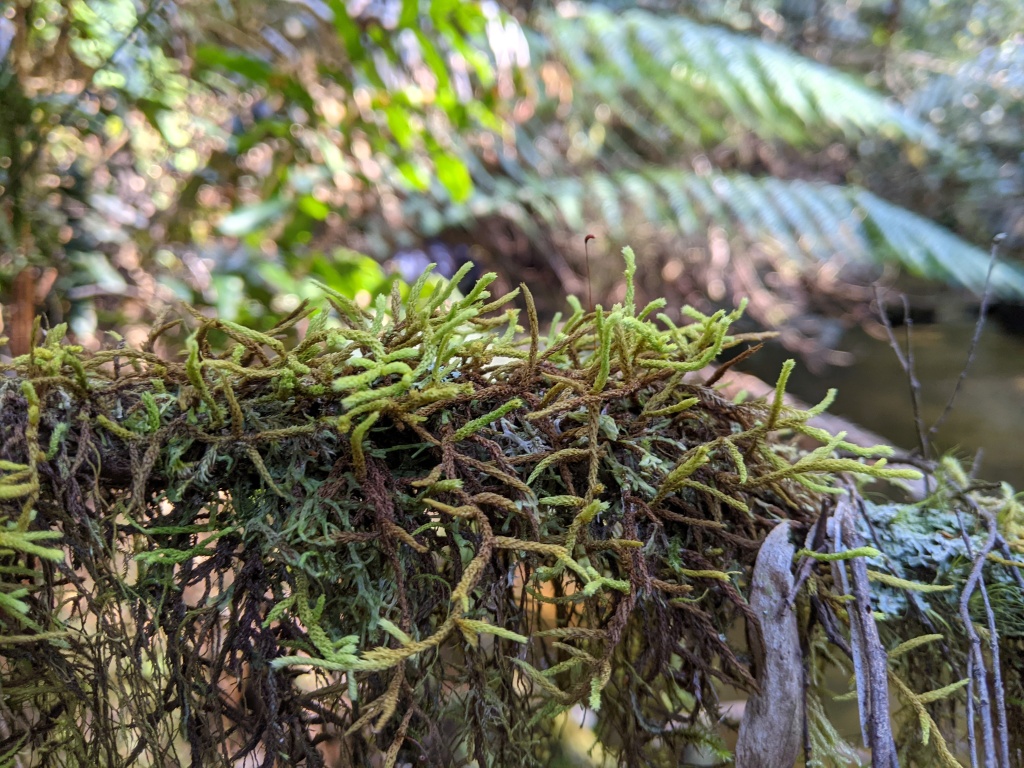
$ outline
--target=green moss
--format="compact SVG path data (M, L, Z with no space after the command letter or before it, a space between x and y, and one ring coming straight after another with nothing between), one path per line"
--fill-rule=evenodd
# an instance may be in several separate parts
M630 285L625 305L574 314L543 337L527 290L528 329L520 328L512 295L491 300L488 275L461 299L451 283L425 296L425 280L366 311L339 295L327 296L337 314L303 306L267 334L195 315L183 363L134 349L92 356L54 337L8 367L2 384L0 503L11 530L0 539L3 568L0 619L5 633L32 629L38 640L0 641L2 690L21 714L7 724L20 755L59 754L66 765L129 765L136 757L227 766L247 755L276 755L284 764L321 764L315 741L327 733L354 765L376 756L457 765L476 758L489 765L545 764L553 716L577 704L601 710L596 731L609 749L657 765L673 765L684 746L714 738L705 728L668 728L675 717L714 707L722 683L752 689L752 672L725 635L747 608L742 594L761 540L780 518L813 524L841 472L893 479L914 473L867 460L885 453L857 448L808 425L810 414L773 402L732 403L700 384L694 373L745 337L730 332L738 313L686 313L692 322L678 327L651 305L636 315ZM823 441L818 450L798 450L794 437ZM223 351L210 346L215 330L231 341Z

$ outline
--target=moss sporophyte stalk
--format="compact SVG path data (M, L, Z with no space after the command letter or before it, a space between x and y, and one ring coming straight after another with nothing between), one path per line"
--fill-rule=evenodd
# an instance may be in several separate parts
M782 395L794 365L784 366L773 400L734 403L700 383L699 373L722 352L752 339L730 331L743 309L706 315L686 307L681 325L664 314L664 301L634 307L634 255L626 248L626 299L610 309L584 310L576 299L544 336L528 288L492 298L487 274L462 298L454 290L461 277L428 286L428 275L363 309L325 287L325 306L303 306L265 333L194 313L156 328L143 347L84 353L56 326L28 353L5 365L0 391L0 609L3 706L0 763L41 764L53 753L66 765L124 765L174 759L212 767L259 759L314 765L406 762L424 757L431 764L548 765L556 715L578 705L597 711L595 734L620 763L672 764L687 743L723 748L699 712L715 710L722 685L757 690L749 659L726 635L739 618L752 619L745 594L761 541L783 519L805 538L853 476L877 480L916 477L914 470L886 466L887 447L860 447L808 423L829 401L805 411L787 406ZM845 567L812 544L796 560L821 559L795 596L812 658L824 664L827 634L810 620L812 600L843 622L846 613L829 569ZM909 590L928 568L902 569L867 547L839 557L870 558L878 589ZM191 329L180 359L154 354L156 340L179 324ZM913 645L919 624L892 616L905 658L918 658L935 644ZM826 720L811 707L808 720L817 750L839 749ZM1020 511L1011 493L983 503L1012 518ZM939 616L944 593L915 592Z

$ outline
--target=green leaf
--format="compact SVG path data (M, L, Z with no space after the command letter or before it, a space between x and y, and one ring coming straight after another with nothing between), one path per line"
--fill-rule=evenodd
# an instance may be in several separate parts
M496 184L491 188L475 187L473 211L494 211L524 221L539 219L551 226L579 231L597 217L613 232L628 234L638 217L648 225L689 236L702 233L712 223L755 242L769 238L779 243L795 267L810 269L839 253L868 264L896 264L916 275L965 288L979 295L984 289L990 255L932 221L858 187L720 173L700 176L692 172L641 165L633 170L610 173L591 172L583 178L526 176L518 184ZM1000 261L992 271L991 293L1010 299L1024 297L1024 267Z
M330 212L330 207L325 203L317 199L311 195L305 195L298 199L297 206L300 211L317 220L322 221L326 219Z
M398 22L398 29L412 29L418 27L419 9L419 0L402 0L402 10Z
M352 298L358 293L364 290L375 296L388 283L388 279L379 263L369 256L347 249L337 249L331 258L321 255L314 258L311 267L311 274L316 276L322 283L348 298Z
M438 179L448 192L454 202L459 203L464 202L469 196L473 189L472 180L464 163L453 155L446 153L440 153L433 156L434 163L437 171Z
M415 135L410 123L408 111L397 104L390 104L385 109L388 125L394 138L402 149L408 150L412 148Z
M238 237L248 234L278 218L291 207L292 203L280 197L276 197L266 201L237 209L223 218L217 227L223 235Z
M121 274L110 262L106 255L97 251L74 252L71 259L75 265L81 267L93 282L112 293L120 292L126 288L127 283Z
M402 177L409 185L413 189L417 191L424 191L428 189L430 181L428 172L421 164L410 161L398 162L397 167Z
M196 50L194 56L196 63L203 67L214 69L223 69L242 76L255 83L268 83L273 70L270 64L256 57L233 51L214 45L199 45Z
M734 124L765 138L779 138L794 146L819 145L838 133L848 138L874 134L899 138L938 148L942 143L934 130L849 75L801 56L784 46L678 16L668 16L638 9L616 12L585 3L571 16L552 10L541 12L538 22L554 55L572 74L575 105L580 115L591 115L599 104L611 109L616 118L659 149L669 134L683 144L712 146L735 133Z

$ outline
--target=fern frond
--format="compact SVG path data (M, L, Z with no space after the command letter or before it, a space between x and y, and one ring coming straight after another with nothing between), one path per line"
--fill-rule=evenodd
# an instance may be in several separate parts
M882 262L890 255L909 271L925 277L961 286L979 294L984 290L990 257L984 252L931 221L858 188L849 188L842 190L866 216L865 225L873 227L881 239L880 246L871 252L875 261ZM1004 297L1018 299L1024 297L1024 271L1018 266L1000 262L996 264L992 273L992 291Z
M649 143L674 139L688 146L706 146L734 134L737 127L768 139L780 139L793 146L817 145L838 135L850 139L871 135L908 140L936 148L941 143L936 132L925 122L917 119L852 77L805 58L784 47L677 16L664 17L637 8L616 14L596 6L583 6L573 18L554 12L541 13L538 23L546 35L551 55L566 67L573 77L576 105L583 115L602 103L608 106L619 122Z
M876 196L862 188L732 174L701 175L672 169L645 168L608 174L594 172L579 178L531 179L521 185L498 182L494 198L478 193L473 206L475 211L499 212L523 224L535 218L550 226L581 230L587 220L601 220L614 236L625 238L633 234L629 223L638 220L687 237L700 235L713 224L744 235L750 242L772 240L781 251L803 268L836 256L868 264L896 263L912 274L956 285L980 294L984 289L990 255L927 219ZM993 270L991 290L1008 298L1024 298L1024 269L1001 263Z

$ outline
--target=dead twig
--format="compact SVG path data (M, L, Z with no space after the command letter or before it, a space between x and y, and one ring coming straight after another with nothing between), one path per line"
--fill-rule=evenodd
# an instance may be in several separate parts
M872 612L871 594L866 563L861 556L849 559L849 578L843 561L837 561L832 565L845 594L853 596L854 601L849 610L851 647L855 668L862 733L865 744L872 750L872 768L898 768L895 743L891 729L888 693L888 667L887 654L881 642ZM856 516L860 513L854 503L855 497L851 489L849 496L839 499L833 519L833 536L835 551L840 552L863 545L856 528Z
M991 245L990 258L980 305L978 317L969 347L966 361L959 375L953 390L942 412L928 431L928 438L934 438L943 423L951 412L962 386L973 363L982 331L986 321L991 295L991 279L994 268L998 260L999 245L1006 239L1005 233L1000 233L994 237Z
M970 641L970 653L969 676L972 681L971 688L977 687L986 761L985 766L1010 766L1009 757L1008 727L1005 702L1005 693L1002 680L997 626L984 581L983 570L989 555L997 545L997 525L993 515L965 493L960 496L987 525L988 535L985 543L975 554L960 509L956 508L956 515L961 535L968 555L972 560L972 567L960 597L959 611ZM991 702L987 671L980 636L970 616L969 601L976 588L980 591L986 615L986 621L989 633L989 648L992 658L992 695L995 702ZM992 721L991 707L993 703L996 710L999 744L999 761L996 760L995 732Z

